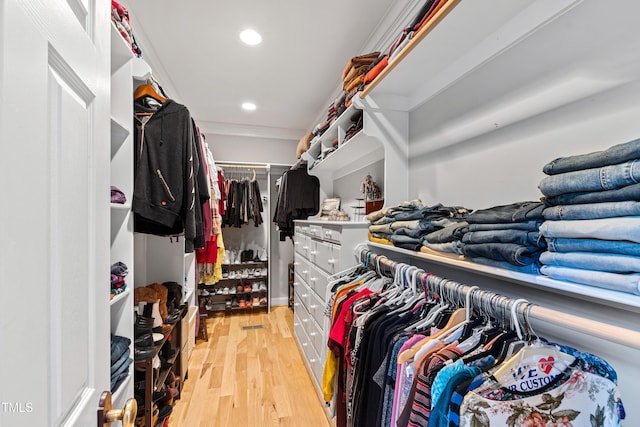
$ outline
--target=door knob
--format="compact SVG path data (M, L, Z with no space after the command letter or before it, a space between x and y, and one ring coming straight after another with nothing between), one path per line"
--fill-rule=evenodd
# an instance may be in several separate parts
M126 401L123 409L112 409L112 397L110 392L106 391L102 393L99 405L98 412L98 427L110 427L111 423L118 421L122 422L123 427L133 427L137 413L137 402L135 398L131 398Z

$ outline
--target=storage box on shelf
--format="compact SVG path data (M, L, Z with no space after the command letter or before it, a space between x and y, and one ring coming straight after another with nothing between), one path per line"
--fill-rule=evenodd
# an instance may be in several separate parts
M295 224L295 234L294 239L295 251L294 274L294 332L308 367L315 381L318 391L322 395L320 387L326 354L326 340L328 336L328 320L324 315L327 287L330 276L356 264L352 249L359 243L366 240L368 223L360 222L352 222L297 220Z

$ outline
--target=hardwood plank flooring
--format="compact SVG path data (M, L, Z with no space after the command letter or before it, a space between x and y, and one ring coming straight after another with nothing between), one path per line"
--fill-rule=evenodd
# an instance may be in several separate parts
M188 378L183 387L181 398L175 405L170 421L171 427L225 427L229 426L240 427L284 426L301 427L330 427L321 401L312 382L292 333L293 327L293 313L288 307L274 307L269 314L262 310L256 313L227 315L218 313L207 319L209 342L198 339L191 358ZM247 329L242 327L263 325L263 328Z

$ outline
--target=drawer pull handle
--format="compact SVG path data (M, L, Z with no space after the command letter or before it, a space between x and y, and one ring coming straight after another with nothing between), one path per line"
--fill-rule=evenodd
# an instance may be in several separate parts
M306 250L308 249L308 246L303 246L303 249Z
M336 261L334 259L330 259L326 262L328 262L328 264L335 264Z
M314 363L316 363L316 359L310 359L309 362L313 364Z
M306 319L302 319L303 324L304 323L306 323L310 320L308 319L304 318Z
M312 309L314 309L318 306L316 305L315 305L311 304L310 307Z
M312 337L316 336L318 334L314 332L310 332L309 335Z
M308 274L308 270L304 270L302 271L303 275L307 275Z
M313 255L317 255L317 251L310 251L310 254Z
M312 277L309 279L312 283L313 282L317 281L317 278L316 277Z

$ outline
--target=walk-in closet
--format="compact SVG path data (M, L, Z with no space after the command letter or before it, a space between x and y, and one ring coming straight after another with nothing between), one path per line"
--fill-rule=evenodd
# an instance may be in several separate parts
M3 202L0 212L0 343L0 426L264 427L637 427L640 421L640 209L640 4L632 0L443 0L290 2L127 0L8 0L0 2L0 172Z

